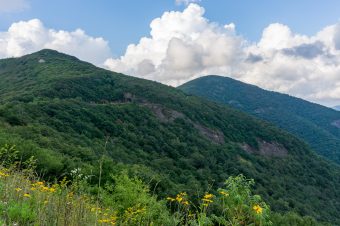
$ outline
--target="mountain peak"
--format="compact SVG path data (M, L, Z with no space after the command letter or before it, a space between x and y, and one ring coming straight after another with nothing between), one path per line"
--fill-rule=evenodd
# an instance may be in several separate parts
M47 61L45 60L52 59L64 59L75 60L79 60L75 57L55 50L49 49L43 49L41 50L19 58L28 59L36 59L40 60L41 59Z

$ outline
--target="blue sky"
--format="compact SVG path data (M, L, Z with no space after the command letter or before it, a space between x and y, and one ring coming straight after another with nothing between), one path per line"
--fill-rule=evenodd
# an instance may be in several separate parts
M150 33L149 24L153 19L162 15L164 11L179 10L184 10L185 4L177 5L174 0L102 0L98 1L86 0L60 0L56 1L36 0L29 0L29 8L20 12L8 13L0 13L0 30L7 30L12 23L21 20L27 20L35 18L39 19L47 26L55 29L72 30L80 27L92 36L100 36L108 40L114 55L122 55L127 45L131 43L137 43L141 36L146 36ZM202 0L199 4L205 8L206 12L205 17L214 22L224 24L233 22L236 25L238 33L250 40L255 41L259 39L264 28L269 24L277 22L288 25L295 32L308 35L312 35L327 25L333 24L339 21L340 17L340 1L332 0L242 0Z
M160 82L168 85L177 86L192 79L211 74L226 76L270 90L286 93L328 106L340 105L340 1L330 0L167 0L60 0L56 1L36 0L0 0L0 58L17 57L46 48L54 49L72 55L106 69Z

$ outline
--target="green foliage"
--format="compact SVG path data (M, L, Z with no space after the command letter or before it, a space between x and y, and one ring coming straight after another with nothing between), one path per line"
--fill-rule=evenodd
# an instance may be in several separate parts
M186 192L178 193L175 198L167 197L172 214L167 208L165 200L160 200L152 194L148 186L140 179L136 177L129 177L125 171L111 175L113 181L107 181L105 187L97 186L88 184L89 175L83 174L82 169L78 168L71 171L72 180L67 180L65 176L59 183L49 184L41 180L33 170L19 169L15 163L8 169L0 165L0 219L4 219L3 225L68 225L72 226L79 225L189 225L194 226L223 225L227 226L246 225L271 225L271 219L278 225L314 225L318 223L311 217L301 217L293 213L284 215L276 214L270 214L270 208L258 195L254 195L251 189L255 181L246 179L243 175L228 178L225 183L225 187L217 190L216 195L205 193L201 199L190 201Z
M118 217L124 218L124 224L131 225L138 225L138 222L144 222L148 225L152 224L159 225L165 224L166 225L174 225L173 221L171 221L169 212L168 212L165 201L157 201L156 197L150 194L149 187L144 184L140 179L136 178L129 178L127 174L123 173L123 174L113 176L114 181L114 185L108 183L105 187L106 192L104 193L102 198L105 205L110 206L115 206L116 208Z
M229 177L225 183L225 189L219 189L220 197L218 201L219 204L218 207L222 207L221 211L222 217L219 223L234 225L251 225L252 223L255 225L271 225L270 216L270 209L265 202L264 203L259 195L253 195L251 188L254 184L254 180L248 180L242 175L234 177ZM228 222L223 219L229 219L229 222Z
M16 149L14 145L12 146L11 146L7 144L0 148L0 155L1 165L6 166L8 166L7 167L11 165L17 160L18 160L18 155L19 153Z
M9 220L9 222L16 222L20 224L21 225L28 225L33 223L36 219L36 214L32 209L28 203L19 203L11 202L6 209L4 208L3 207L3 211L5 211Z
M270 122L288 131L302 139L312 147L319 154L337 163L340 163L340 130L337 123L340 118L340 112L329 108L287 95L264 90L255 86L243 83L226 77L218 76L206 76L194 80L182 85L179 88L187 93L203 97L209 100L228 105L247 113Z
M318 222L314 219L308 216L302 217L292 212L288 212L290 213L283 214L273 213L271 217L271 219L273 223L273 225L284 226L292 226L290 225L299 226L320 226L324 225L324 226L328 225L330 226L331 224L324 223Z
M126 169L130 178L137 176L147 182L152 192L163 198L168 194L174 194L179 191L186 191L192 197L196 192L202 193L213 183L213 190L222 186L225 179L232 175L244 174L248 178L254 178L256 183L255 191L277 212L295 211L302 215L309 215L328 222L339 222L339 189L340 183L339 168L319 158L303 143L289 134L240 112L199 98L187 95L176 89L156 83L106 71L72 57L52 51L45 50L19 58L0 60L0 146L7 143L16 144L19 159L24 162L34 155L38 174L47 179L56 178L60 180L73 169L82 168L83 174L90 175L88 184L97 185L100 177L103 184L112 181L111 173L116 172L116 176ZM284 157L261 155L259 143L263 141L283 147L287 152ZM241 148L246 143L255 151L247 152ZM100 175L97 165L102 158L102 170ZM46 63L38 63L39 59L44 59Z

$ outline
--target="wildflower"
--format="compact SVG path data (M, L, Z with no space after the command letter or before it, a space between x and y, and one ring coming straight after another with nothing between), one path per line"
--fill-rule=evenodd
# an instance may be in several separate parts
M15 191L19 192L23 189L20 188L15 188Z
M27 193L26 192L23 196L27 198L30 198L31 196L31 195Z
M35 187L31 187L30 190L35 191L37 189Z
M219 193L224 196L226 197L230 196L228 195L230 194L224 191L220 191Z
M38 181L37 183L36 181L36 185L42 186L43 184L44 186L44 182L42 182Z
M183 197L179 196L177 196L176 199L179 203L183 200Z
M177 199L175 199L171 197L167 197L166 199L171 202L175 201Z
M55 188L49 188L49 192L53 193L57 190Z
M8 177L10 175L2 171L0 171L0 178L3 177Z
M185 205L189 205L189 203L190 202L186 201L181 202Z
M204 195L204 199L212 199L213 198L213 194L210 194L208 193Z
M213 203L213 200L212 200L214 196L215 195L207 193L203 196L202 201L202 206L204 207L208 207L209 205L209 204Z
M178 194L177 194L175 199L176 199L177 202L180 203L183 201L185 201L184 197L188 195L187 194L186 192L182 192Z
M44 205L48 204L48 201L46 199L43 203Z
M42 186L41 189L41 191L45 192L50 190L49 189L49 188L45 186Z
M257 214L261 214L263 210L263 208L258 205L254 205L253 208L253 209Z

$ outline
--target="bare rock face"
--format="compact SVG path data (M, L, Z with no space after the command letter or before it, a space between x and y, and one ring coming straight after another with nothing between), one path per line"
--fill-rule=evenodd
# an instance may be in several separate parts
M171 109L165 108L162 106L157 104L149 103L143 103L142 106L149 108L160 121L166 123L170 123L179 118L185 119L185 120L193 125L193 127L197 129L202 136L206 138L212 142L216 144L225 144L224 135L221 131L211 129L200 124L194 122L188 118L182 113Z
M259 147L258 149L254 148L247 144L242 144L240 145L243 150L249 153L257 154L265 156L274 157L280 157L282 158L288 155L288 152L286 148L279 144L274 142L267 142L262 140L260 141L259 142Z
M194 123L194 126L201 134L202 135L214 143L219 144L224 144L225 142L224 138L224 134L220 131L211 129L196 123Z
M180 118L185 118L184 114L181 113L174 110L165 108L162 106L157 104L149 103L145 103L141 105L144 106L150 109L158 119L162 122L168 123L169 122L173 122L175 119Z

